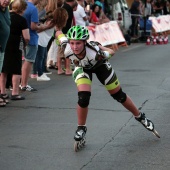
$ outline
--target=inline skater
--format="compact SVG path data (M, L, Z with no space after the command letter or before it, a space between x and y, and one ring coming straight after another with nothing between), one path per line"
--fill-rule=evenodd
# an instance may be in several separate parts
M86 126L86 122L88 111L88 106L90 101L91 91L92 78L92 74L96 74L99 81L104 85L106 89L112 97L120 103L128 110L134 115L135 119L141 123L145 128L153 132L158 138L159 136L155 130L152 121L145 117L145 114L139 111L131 99L122 89L119 81L114 70L108 60L110 58L114 55L114 50L104 47L98 42L87 42L89 35L88 28L77 25L70 28L67 34L68 42L65 48L65 57L70 59L75 66L76 66L73 72L73 78L77 86L78 94L78 103L77 108L78 126L74 137L75 141L75 151L79 150L85 142L85 135L87 130Z

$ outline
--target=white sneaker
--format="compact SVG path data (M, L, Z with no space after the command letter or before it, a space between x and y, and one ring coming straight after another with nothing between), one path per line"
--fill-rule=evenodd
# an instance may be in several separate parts
M50 78L45 75L47 74L42 74L42 75L37 77L37 81L50 81Z

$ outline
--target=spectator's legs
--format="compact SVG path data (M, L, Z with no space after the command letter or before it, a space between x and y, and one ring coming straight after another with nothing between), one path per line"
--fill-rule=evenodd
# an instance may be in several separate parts
M43 73L50 74L53 72L48 71L47 66L47 48L45 46L44 49L45 47L44 51L44 55L43 59L42 68Z
M65 61L66 69L66 73L64 74L69 75L73 74L72 73L71 68L71 64L70 66L71 62L70 59L66 58Z
M47 55L47 67L53 66L54 64L54 56L56 58L57 51L55 51L55 47L54 47L56 43L55 40L54 40L51 45Z
M7 74L6 87L8 90L11 86L12 88L12 75L13 74L9 73Z
M19 95L19 87L21 75L13 75L12 78L12 82L13 86L12 95Z
M56 52L57 48L56 39L55 40L54 35L50 40L47 46L47 55L46 64L45 64L47 67L54 66L55 62L56 64L56 60L57 56L56 58L57 50Z
M26 87L28 83L29 75L31 71L33 63L32 63L28 61L24 61L22 68L22 76L21 83L22 87Z
M57 58L57 62L58 72L59 76L61 74L64 74L64 71L62 69L62 59L59 55Z
M135 33L134 31L135 35L136 36L138 37L138 17L136 17L135 20Z
M44 64L44 58L46 54L46 47L38 46L38 49L36 59L37 63L36 61L36 65L38 73L39 78L43 73L44 70L43 70L45 66L44 67L45 62Z
M64 74L64 71L62 69L62 57L64 57L64 52L60 46L58 46L57 57L57 62L58 72L59 76L60 74Z
M4 56L4 52L3 54L0 50L0 75L1 73L3 64Z
M133 16L130 18L132 19L131 32L131 36L134 37L135 32L135 28L136 18L137 17Z
M32 72L35 76L37 73L37 67L36 66L37 62L37 58L33 64L33 72Z
M2 94L6 94L6 86L7 74L5 73L1 73L0 81L1 93Z
M21 83L22 87L26 87L28 84L29 75L31 71L33 64L35 61L38 48L38 46L34 45L28 45L26 48L26 53L25 60L22 67L22 76Z

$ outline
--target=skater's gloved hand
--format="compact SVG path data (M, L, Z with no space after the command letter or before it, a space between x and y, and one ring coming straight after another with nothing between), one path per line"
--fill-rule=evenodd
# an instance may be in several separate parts
M95 58L96 61L107 59L110 59L111 57L112 56L108 53L110 52L99 50Z
M76 84L77 82L77 80L81 78L89 78L89 76L84 72L82 67L75 67L75 68L72 74L73 79L75 82Z

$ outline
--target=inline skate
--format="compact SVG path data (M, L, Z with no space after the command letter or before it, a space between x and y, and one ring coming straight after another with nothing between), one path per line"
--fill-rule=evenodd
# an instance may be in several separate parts
M145 113L141 113L141 116L138 118L135 117L135 119L141 123L145 128L153 133L156 137L160 138L159 133L155 130L153 122L147 118L146 119Z
M85 136L86 134L87 129L86 126L78 126L76 132L75 136L74 137L75 141L74 146L74 151L77 152L78 151L85 146L86 140Z

